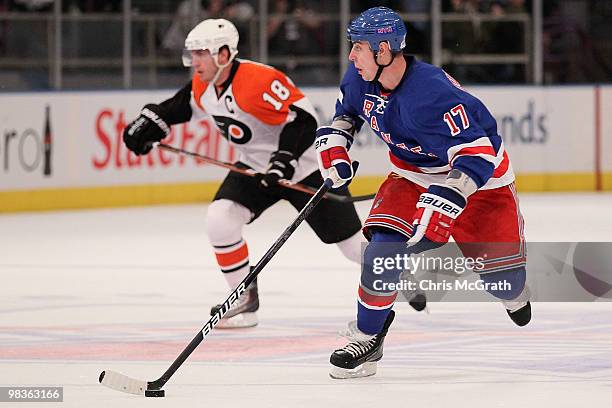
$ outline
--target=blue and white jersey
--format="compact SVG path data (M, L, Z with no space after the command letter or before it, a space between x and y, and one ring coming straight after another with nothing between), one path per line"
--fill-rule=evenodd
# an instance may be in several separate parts
M479 188L490 189L504 186L514 182L514 174L501 138L498 134L496 121L481 101L467 92L450 76L438 67L406 57L408 65L406 72L398 86L388 94L382 91L378 84L363 80L353 65L349 66L341 84L341 92L336 104L336 116L347 115L355 118L359 129L365 121L387 145L393 171L402 176L426 188L433 182L443 183L450 169L458 169L473 179Z

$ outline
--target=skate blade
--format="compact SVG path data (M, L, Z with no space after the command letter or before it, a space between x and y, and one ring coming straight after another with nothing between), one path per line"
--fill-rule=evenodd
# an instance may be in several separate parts
M354 369L346 369L334 366L332 368L329 374L331 378L336 379L345 379L366 377L371 376L376 374L377 370L377 362L367 362Z
M215 328L222 329L233 329L255 327L258 323L258 321L256 313L252 312L250 313L242 313L227 319L225 318L221 319Z

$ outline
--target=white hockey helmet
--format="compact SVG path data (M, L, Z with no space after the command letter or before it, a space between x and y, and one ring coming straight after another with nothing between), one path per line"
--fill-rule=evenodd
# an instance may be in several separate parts
M229 61L233 60L238 52L239 33L233 23L225 19L208 19L201 22L189 32L185 41L185 48L183 52L183 62L184 66L188 67L192 66L192 60L191 51L196 50L209 50L214 59L217 66L219 66L217 58L220 49L224 46L229 47L230 57Z

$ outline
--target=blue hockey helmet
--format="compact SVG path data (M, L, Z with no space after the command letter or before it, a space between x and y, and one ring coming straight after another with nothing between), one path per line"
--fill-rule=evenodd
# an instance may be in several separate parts
M353 42L360 41L367 41L374 53L379 52L379 42L388 42L392 52L400 52L405 46L406 28L403 21L398 13L386 7L373 7L363 12L350 23L347 29L347 34L349 41Z

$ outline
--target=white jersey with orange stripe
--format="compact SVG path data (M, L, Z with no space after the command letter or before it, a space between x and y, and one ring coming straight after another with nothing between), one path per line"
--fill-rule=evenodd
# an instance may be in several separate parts
M239 153L239 161L249 166L258 172L266 172L271 154L279 149L280 136L284 127L296 118L296 113L292 106L299 108L316 118L316 113L311 103L286 75L270 66L246 60L237 60L238 64L230 77L228 86L218 96L214 87L200 80L196 73L193 78L191 106L194 118L201 117L208 117L212 119L220 131ZM292 181L297 182L308 176L318 168L314 149L308 148L299 158Z

